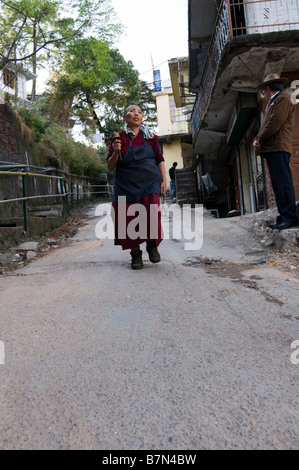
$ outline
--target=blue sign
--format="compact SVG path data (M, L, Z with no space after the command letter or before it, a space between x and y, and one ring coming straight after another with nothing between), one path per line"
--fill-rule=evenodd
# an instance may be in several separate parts
M162 91L161 78L160 74L160 70L155 70L153 71L154 79L154 92L158 92Z

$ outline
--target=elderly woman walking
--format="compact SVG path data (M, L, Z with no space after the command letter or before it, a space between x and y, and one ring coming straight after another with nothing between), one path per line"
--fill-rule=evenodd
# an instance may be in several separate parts
M165 196L166 190L166 182L165 165L157 135L152 133L148 127L142 124L143 116L140 106L132 105L125 110L124 119L125 123L124 127L110 143L107 159L107 164L109 171L115 170L114 191L112 205L112 214L114 219L115 245L121 245L123 250L130 249L132 269L143 269L142 252L139 246L145 242L150 261L157 264L160 260L160 255L157 248L163 239L163 235L161 223L160 196Z

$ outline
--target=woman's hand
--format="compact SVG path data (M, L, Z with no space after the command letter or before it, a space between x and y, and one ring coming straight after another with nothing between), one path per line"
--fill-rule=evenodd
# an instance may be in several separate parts
M121 141L119 137L115 137L117 138L114 138L112 143L113 153L109 159L107 163L107 166L109 171L113 171L115 168L117 164L118 160L120 156L121 146Z
M112 146L115 152L117 152L121 150L121 140L119 138L115 138L117 139L114 139Z
M159 163L158 166L159 169L161 174L161 196L165 196L166 194L167 187L166 178L165 164L163 160L162 162Z
M164 196L165 198L167 187L166 181L162 181L161 184L161 196Z

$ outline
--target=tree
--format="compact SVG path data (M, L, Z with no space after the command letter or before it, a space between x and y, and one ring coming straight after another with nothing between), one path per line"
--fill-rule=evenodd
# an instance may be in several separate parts
M154 104L151 92L146 83L139 80L138 72L134 70L132 62L127 62L117 49L110 48L108 44L94 38L75 40L65 53L60 77L53 84L57 89L56 99L72 101L74 114L84 127L86 135L98 131L108 136L122 126L124 109L130 104L137 103L143 108L145 118L150 124L153 120Z
M79 0L75 3L71 0L60 1L56 0L0 0L1 9L0 16L0 70L11 63L15 64L30 65L32 72L36 73L38 59L40 63L45 60L53 60L56 56L55 51L59 51L75 38L93 33L109 42L122 30L118 24L113 24L113 10L110 6L110 0ZM34 79L33 84L32 99L35 94L36 81ZM45 55L40 55L42 50Z

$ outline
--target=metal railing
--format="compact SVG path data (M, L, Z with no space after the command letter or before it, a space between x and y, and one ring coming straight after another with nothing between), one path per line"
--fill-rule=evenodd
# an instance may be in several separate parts
M226 0L223 0L221 7L219 9L208 51L206 60L199 88L199 92L194 106L191 118L191 126L193 137L195 136L197 130L208 107L211 91L213 89L222 52L231 35L229 20L228 7Z
M191 127L193 138L194 138L207 111L212 91L215 84L217 73L223 50L232 37L240 35L258 34L295 29L299 30L299 0L250 0L246 1L228 0L223 0L219 8L207 55L205 64L201 78L198 95L193 108L191 119Z
M249 0L245 1L231 0L227 0L230 28L232 36L238 35L262 33L299 29L299 0Z
M95 198L108 200L112 195L112 185L108 184L95 184L101 180L73 174L51 168L43 168L27 165L25 170L25 165L16 164L7 162L0 162L0 176L21 177L21 190L22 196L12 197L0 200L0 205L9 203L13 204L21 202L23 203L22 217L24 222L24 231L28 232L29 221L28 212L28 201L49 198L62 198L63 212L64 217L68 209L72 209L76 203L78 206L81 202L85 203L87 199ZM54 180L58 182L57 192L42 194L29 194L28 187L29 178L44 178ZM53 170L57 172L61 172L63 176L44 174L44 173ZM43 174L36 171L43 171ZM35 169L30 172L30 168ZM77 183L73 182L77 179ZM86 179L86 184L83 183Z

